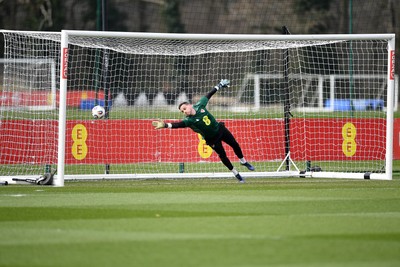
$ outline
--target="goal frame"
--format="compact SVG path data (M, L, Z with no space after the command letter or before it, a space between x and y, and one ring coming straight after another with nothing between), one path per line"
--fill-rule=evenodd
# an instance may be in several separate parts
M58 138L58 172L54 179L54 186L64 186L64 180L75 179L100 179L111 178L115 179L156 178L180 178L231 177L231 173L226 172L222 173L198 173L132 174L113 174L91 175L65 175L64 171L65 165L65 159L66 111L66 101L68 77L68 52L69 36L87 36L110 37L141 38L191 40L275 40L279 41L290 40L381 40L387 40L388 45L387 94L386 137L386 152L385 173L352 173L330 172L299 172L297 168L293 171L259 172L246 173L246 177L300 177L333 178L372 179L392 180L393 144L393 123L394 117L393 113L394 101L394 90L395 80L390 78L394 73L394 59L391 58L391 53L394 54L395 44L395 34L339 34L317 35L259 35L237 34L180 34L146 33L106 32L80 31L72 30L64 30L61 32L60 63L60 97Z

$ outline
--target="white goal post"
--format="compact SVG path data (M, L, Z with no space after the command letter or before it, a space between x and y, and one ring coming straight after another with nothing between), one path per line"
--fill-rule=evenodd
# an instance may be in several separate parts
M218 157L200 136L187 129L154 130L150 121L160 118L166 121L177 121L183 118L176 105L183 100L195 102L222 79L231 79L231 87L220 91L212 97L207 107L219 121L224 121L239 142L246 158L257 168L253 173L241 167L231 148L226 146L228 156L244 177L310 177L392 180L394 106L395 102L394 47L395 34L287 35L180 34L66 31L59 33L1 31L5 39L5 59L46 57L56 62L59 80L57 121L51 111L42 121L49 122L52 142L43 153L50 156L45 160L37 160L38 155L24 157L15 155L11 146L1 146L0 179L12 182L12 177L35 177L45 170L57 170L53 185L64 186L64 180L75 179L213 178L234 176L220 162ZM334 99L351 100L350 109L307 112L303 109L307 103L304 99L307 88L307 75L321 76L352 77L335 82ZM270 81L274 86L265 87L259 94L241 92L242 84L249 72L264 75L282 75L283 79L272 77ZM20 118L18 113L6 113L1 117L2 123L0 135L9 135L14 129L7 122L26 124L35 121L35 111ZM363 108L358 104L374 97L379 90L384 108ZM98 103L107 109L106 119L93 120L90 109ZM31 141L40 152L38 137L44 128L33 123ZM29 55L17 46L10 45L17 41L29 46ZM375 76L380 79L357 79L361 75ZM242 104L237 101L239 95L246 100ZM253 103L264 103L255 109Z

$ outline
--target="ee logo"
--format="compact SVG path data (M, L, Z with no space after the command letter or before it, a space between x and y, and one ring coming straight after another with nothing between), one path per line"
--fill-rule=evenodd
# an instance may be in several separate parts
M356 128L353 123L347 122L342 128L342 138L343 136L342 150L345 156L347 157L351 157L355 155L357 148L357 144L355 140L357 131Z
M86 127L82 124L77 124L73 127L72 132L72 134L71 134L73 142L71 151L74 158L78 160L82 160L86 157L88 150L88 148L86 142L88 134L87 131Z
M202 159L203 158L209 158L211 155L213 151L211 147L207 145L205 140L204 139L201 134L198 134L199 141L198 148L198 152Z

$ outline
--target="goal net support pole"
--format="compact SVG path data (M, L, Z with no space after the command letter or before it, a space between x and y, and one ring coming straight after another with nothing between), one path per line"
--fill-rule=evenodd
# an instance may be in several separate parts
M290 160L291 162L290 153L290 120L291 114L290 109L291 103L290 105L290 100L289 77L289 52L286 48L283 52L283 66L284 86L286 91L284 95L284 108L285 142L285 151L286 171L290 171ZM287 35L291 34L290 33L286 26L283 26L283 34Z

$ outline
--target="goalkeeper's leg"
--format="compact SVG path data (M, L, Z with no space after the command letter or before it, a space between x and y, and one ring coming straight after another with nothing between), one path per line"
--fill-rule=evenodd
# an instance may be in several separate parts
M229 159L226 154L226 152L223 146L221 141L219 141L214 144L210 145L213 149L218 155L221 160L221 161L235 176L239 181L243 183L244 181L243 177L239 174L239 173L234 167Z
M254 171L255 169L250 163L245 160L247 159L245 159L241 148L239 144L236 140L231 132L226 128L224 128L224 132L221 139L223 141L233 148L234 152L239 159L241 164L242 165L248 168L249 170Z

